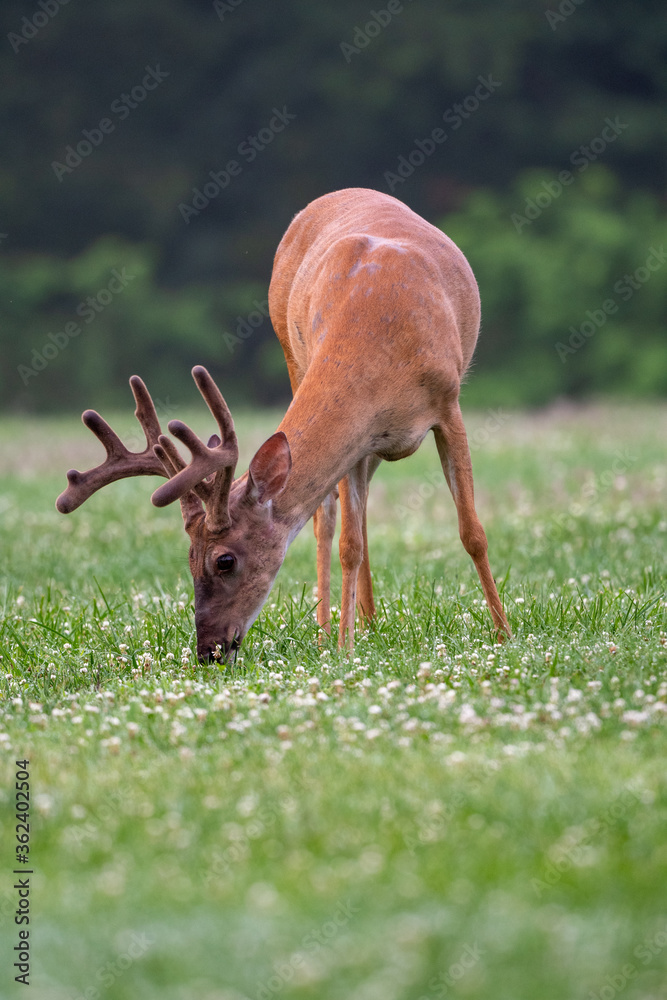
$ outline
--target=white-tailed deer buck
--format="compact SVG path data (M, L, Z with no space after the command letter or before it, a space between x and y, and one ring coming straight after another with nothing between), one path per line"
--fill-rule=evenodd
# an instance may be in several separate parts
M246 475L234 480L238 451L232 418L222 396L205 368L193 368L194 379L220 430L205 444L179 420L169 422L169 432L187 447L192 457L187 466L170 437L163 435L148 390L136 375L130 379L146 441L145 451L131 454L96 411L86 410L82 419L104 445L108 455L103 465L84 473L68 471L68 489L56 500L59 511L69 513L105 484L134 475L158 475L169 479L151 497L157 507L179 500L191 544L189 557L194 583L198 657L225 657L238 647L265 602L291 542L312 516L317 540L318 623L330 631L330 567L338 491L341 505L340 556L343 582L338 645L352 648L356 604L363 619L372 619L374 607L366 531L366 504L370 478L381 460L394 461L414 453L429 430L433 430L442 466L456 505L461 541L475 564L499 638L511 635L487 558L487 539L474 507L471 460L459 404L460 384L472 357L479 330L480 304L476 280L463 254L447 236L391 196L367 189L347 189L318 198L294 218L277 250L269 293L270 318L285 354L294 398L278 429L256 452Z

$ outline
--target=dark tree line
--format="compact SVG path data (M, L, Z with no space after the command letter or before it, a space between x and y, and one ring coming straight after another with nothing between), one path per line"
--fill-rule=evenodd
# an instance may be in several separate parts
M293 214L320 193L346 186L370 186L393 193L455 236L476 269L483 297L484 329L476 361L480 398L538 403L557 395L612 391L656 394L667 391L667 353L664 332L667 268L658 268L624 301L588 336L589 324L626 274L632 277L665 239L664 197L667 125L667 9L657 0L620 4L607 0L429 2L422 0L323 3L256 0L120 0L112 4L94 0L6 0L2 8L0 198L0 392L3 407L33 410L77 407L90 401L90 382L109 403L124 399L127 374L139 369L165 395L186 384L191 363L209 363L233 399L273 400L287 392L281 356L263 312L274 249ZM117 295L108 289L122 269L129 277ZM573 335L576 353L561 354Z

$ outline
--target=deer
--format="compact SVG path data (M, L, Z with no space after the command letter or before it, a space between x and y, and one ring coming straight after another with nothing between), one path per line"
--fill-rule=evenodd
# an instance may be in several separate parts
M81 419L107 450L104 463L86 472L68 471L68 488L56 499L57 510L69 514L100 488L123 478L143 475L167 478L151 496L158 508L179 500L189 544L189 564L193 579L197 655L201 662L229 662L265 604L292 540L313 517L317 556L317 620L321 637L331 632L331 559L339 499L341 511L339 549L342 577L338 648L353 650L356 608L363 625L374 620L375 608L367 539L367 502L370 480L381 461L393 462L413 454L432 429L443 472L456 506L460 539L475 566L499 642L512 636L489 564L487 538L475 508L471 458L459 402L460 386L472 359L480 327L480 300L476 280L465 256L449 237L393 196L369 189L350 188L320 196L294 217L277 248L269 290L269 315L285 356L293 398L276 431L257 450L246 473L234 479L239 447L230 410L209 372L201 365L191 369L194 380L218 427L206 444L183 422L172 419L163 435L149 391L137 375L129 379L146 442L145 450L131 453L106 421L94 410L85 410ZM185 461L173 439L185 446L191 457Z

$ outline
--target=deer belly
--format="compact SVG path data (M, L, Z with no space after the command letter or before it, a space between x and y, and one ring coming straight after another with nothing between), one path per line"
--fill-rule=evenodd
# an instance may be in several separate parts
M419 448L430 427L416 429L406 428L398 430L387 430L373 437L372 452L385 461L396 461L411 455Z

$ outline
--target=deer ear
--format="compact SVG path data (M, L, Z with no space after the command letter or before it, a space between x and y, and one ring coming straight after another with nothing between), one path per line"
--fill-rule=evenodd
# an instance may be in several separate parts
M280 430L270 437L257 451L250 464L248 475L247 494L255 503L266 503L279 495L285 487L292 465L291 453L286 435Z

